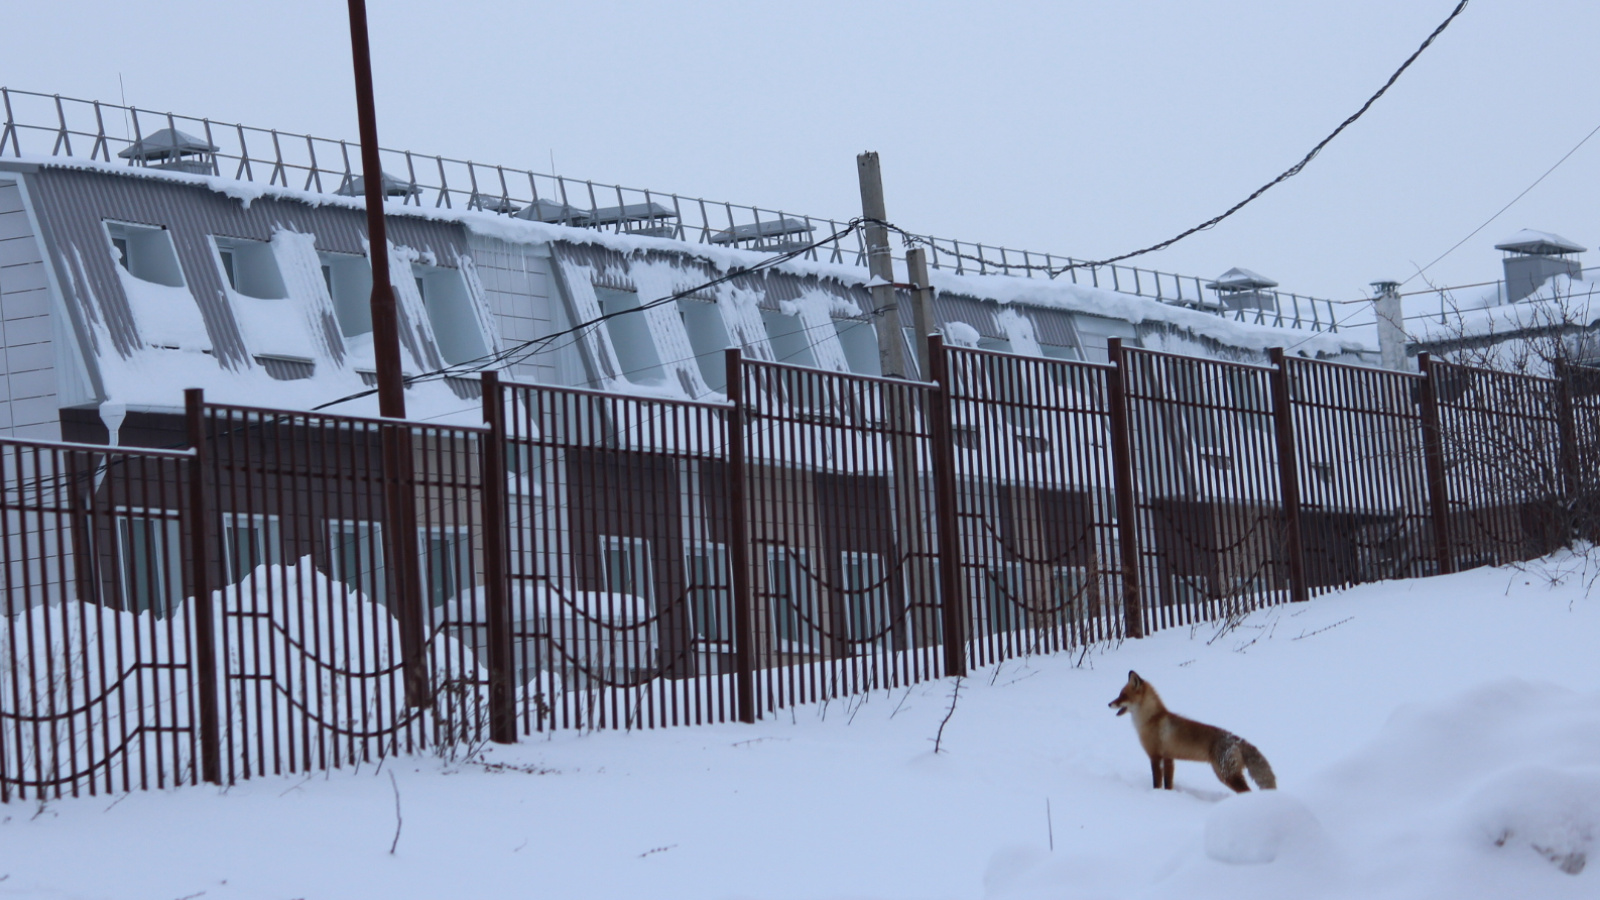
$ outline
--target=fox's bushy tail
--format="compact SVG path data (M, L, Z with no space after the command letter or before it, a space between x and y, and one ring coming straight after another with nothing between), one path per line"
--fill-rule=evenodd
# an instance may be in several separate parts
M1260 790L1276 790L1275 776L1268 762L1256 747L1248 742L1241 740L1240 745L1241 757L1250 776Z

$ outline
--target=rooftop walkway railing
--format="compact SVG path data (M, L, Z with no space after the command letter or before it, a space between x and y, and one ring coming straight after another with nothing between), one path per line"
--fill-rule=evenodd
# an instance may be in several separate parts
M0 87L5 119L0 135L0 156L66 156L275 185L290 189L361 197L360 144L120 105ZM484 210L540 222L762 251L789 251L829 234L848 231L842 220L635 188L403 150L382 149L385 195L405 205ZM926 245L931 266L956 273L1061 279L1209 312L1238 321L1322 331L1338 331L1331 301L1272 290L1221 292L1201 278L1121 265L1092 266L1070 257L925 235L906 235L905 242ZM858 231L806 251L809 259L865 266L866 248Z

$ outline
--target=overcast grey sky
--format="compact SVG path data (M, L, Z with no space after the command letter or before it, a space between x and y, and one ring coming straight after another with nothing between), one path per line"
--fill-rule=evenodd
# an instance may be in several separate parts
M1455 0L1124 2L581 2L369 0L381 139L384 145L548 171L610 182L846 219L859 211L853 155L866 148L881 152L890 219L920 232L1095 259L1147 245L1218 213L1285 168L1360 105L1454 6ZM1408 277L1513 198L1600 123L1600 3L1581 0L1476 0L1384 99L1304 171L1225 223L1139 264L1208 278L1238 264L1277 278L1286 289L1340 299L1363 297L1369 280ZM100 2L9 3L0 32L0 84L115 102L121 74L128 102L150 108L337 138L357 135L344 0ZM1497 240L1524 226L1557 232L1592 248L1600 243L1599 135L1500 219L1427 273L1439 284L1498 278Z

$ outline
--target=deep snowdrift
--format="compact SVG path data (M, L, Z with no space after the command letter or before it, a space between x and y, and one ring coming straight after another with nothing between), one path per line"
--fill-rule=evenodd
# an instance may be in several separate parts
M222 791L203 788L0 808L0 897L477 897L1186 897L1600 897L1600 595L1586 599L1580 578L1554 588L1538 573L1485 569L1449 577L1376 585L1254 615L1231 630L1204 625L1082 654L1013 662L967 679L936 756L931 743L950 707L950 680L784 712L761 723L636 733L557 734L486 752L487 765L422 757L307 779L259 779ZM1151 791L1148 764L1128 723L1106 707L1132 668L1155 684L1172 710L1239 732L1270 758L1282 790L1234 797L1199 763L1179 763L1174 792Z

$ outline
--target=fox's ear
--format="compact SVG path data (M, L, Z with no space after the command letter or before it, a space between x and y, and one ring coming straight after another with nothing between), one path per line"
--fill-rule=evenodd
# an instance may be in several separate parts
M1135 671L1130 670L1129 675L1128 684L1133 687L1137 687L1142 684L1142 680Z

